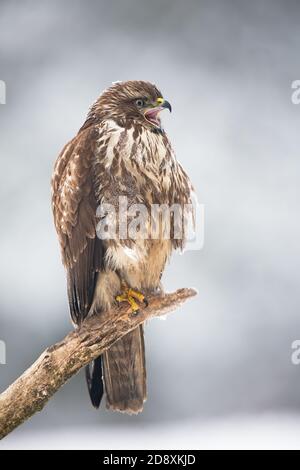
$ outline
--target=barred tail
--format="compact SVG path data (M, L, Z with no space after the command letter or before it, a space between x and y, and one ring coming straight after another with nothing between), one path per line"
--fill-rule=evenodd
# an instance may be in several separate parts
M145 355L143 326L140 326L112 345L110 349L103 354L103 376L105 385L107 408L117 411L125 412L131 414L140 412L143 408L143 404L146 399L146 378Z

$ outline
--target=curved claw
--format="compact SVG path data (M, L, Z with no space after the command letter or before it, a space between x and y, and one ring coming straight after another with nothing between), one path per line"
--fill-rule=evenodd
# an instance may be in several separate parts
M140 311L138 308L137 310L133 310L131 313L132 318L133 317L137 316L140 312Z

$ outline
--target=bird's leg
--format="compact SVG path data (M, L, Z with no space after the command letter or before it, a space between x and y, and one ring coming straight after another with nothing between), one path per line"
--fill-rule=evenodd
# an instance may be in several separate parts
M118 295L115 300L119 303L124 302L130 303L129 304L133 313L137 314L139 310L139 306L136 301L137 299L140 303L143 302L145 306L149 305L144 295L140 292L129 287L122 280L121 285L122 294Z

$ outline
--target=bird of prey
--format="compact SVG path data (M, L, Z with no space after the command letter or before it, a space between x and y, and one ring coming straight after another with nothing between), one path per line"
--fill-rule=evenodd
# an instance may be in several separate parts
M163 270L172 250L183 246L186 238L184 230L181 237L175 235L175 224L173 216L169 237L163 236L165 220L160 216L156 225L158 235L154 237L102 237L98 236L99 215L98 208L105 203L110 204L116 211L120 210L120 197L126 197L129 205L142 204L146 207L177 204L181 207L191 204L192 186L188 177L176 158L168 138L162 126L159 114L164 109L171 110L171 106L154 84L144 81L127 81L115 83L102 93L92 106L83 125L76 136L63 148L56 162L52 179L52 204L55 224L61 248L63 263L66 269L68 295L71 317L78 328L86 317L94 314L107 315L114 302L128 302L133 312L138 312L139 306L146 303L145 293L161 289L160 281ZM105 353L86 368L86 376L90 397L93 405L98 409L104 392L106 395L106 405L109 409L130 413L140 412L146 399L146 372L143 327L138 327L111 346ZM149 235L149 223L145 222L143 227Z

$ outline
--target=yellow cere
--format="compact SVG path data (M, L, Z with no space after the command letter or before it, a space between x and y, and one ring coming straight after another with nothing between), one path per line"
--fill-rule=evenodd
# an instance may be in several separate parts
M160 97L158 99L157 97L157 102L158 104L162 104L164 101L164 99Z

